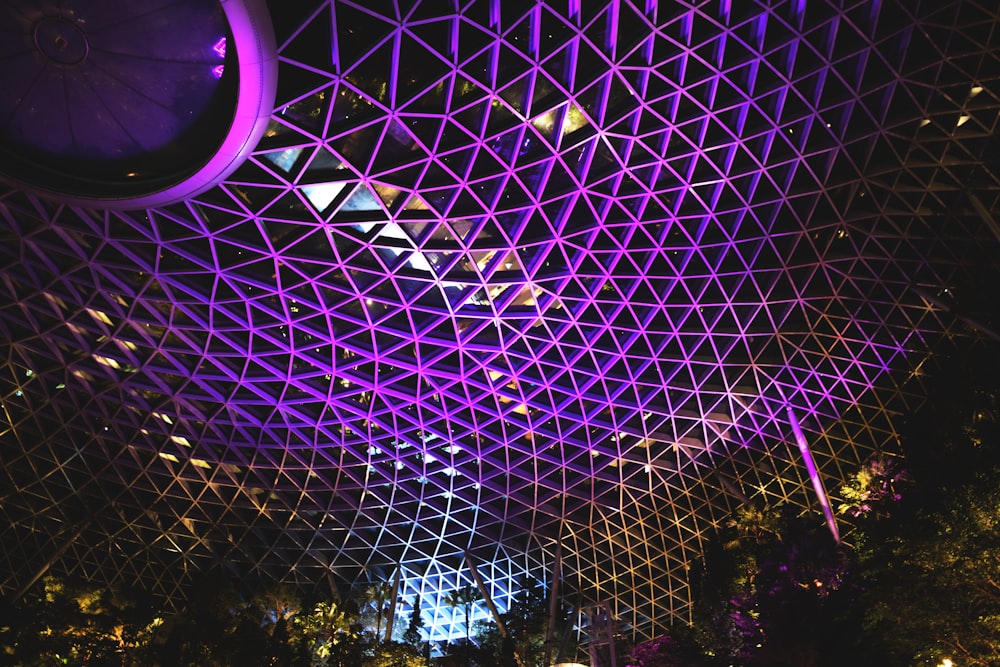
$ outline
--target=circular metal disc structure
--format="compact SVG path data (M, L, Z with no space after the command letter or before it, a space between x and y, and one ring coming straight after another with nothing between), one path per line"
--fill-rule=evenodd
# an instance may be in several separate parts
M127 208L174 203L211 187L239 166L263 135L273 106L277 73L276 50L266 8L260 0L160 0L156 2L19 1L7 2L0 10L0 56L5 64L0 73L0 119L0 156L4 178L64 201Z
M442 595L469 582L472 562L501 610L526 574L549 585L558 542L563 548L561 588L567 599L609 600L624 631L648 637L691 615L690 571L707 539L742 505L791 506L823 523L842 483L874 452L897 450L897 417L919 400L921 365L940 340L961 333L949 305L973 268L995 263L998 230L995 134L1000 102L997 8L977 2L556 2L331 0L271 5L279 67L275 108L249 159L217 185L169 206L155 202L125 211L60 202L13 187L0 193L0 445L0 566L5 594L19 592L45 569L104 581L134 581L178 601L202 573L218 567L322 590L333 580L390 579L399 567L405 604L421 593L433 639L448 637L453 615ZM95 62L97 37L60 13L33 21L31 37L50 70ZM21 105L2 138L85 164L120 148L113 140L57 145ZM55 84L37 105L57 117L70 108Z

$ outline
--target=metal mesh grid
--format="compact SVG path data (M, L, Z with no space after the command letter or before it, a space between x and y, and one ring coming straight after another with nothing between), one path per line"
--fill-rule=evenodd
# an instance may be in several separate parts
M467 553L479 566L501 608L524 573L547 581L557 537L564 542L563 586L591 599L611 599L625 628L647 636L690 614L688 570L706 538L742 503L783 503L818 512L820 505L792 432L788 410L798 417L830 493L873 451L896 448L893 417L919 395L919 366L935 342L956 332L946 303L969 267L989 263L998 187L988 153L1000 108L995 8L976 2L507 3L329 2L272 7L280 54L278 104L265 137L249 161L221 185L183 204L131 213L80 209L5 190L0 201L0 303L3 478L0 562L8 592L22 585L63 545L54 569L106 581L137 580L165 597L179 598L199 573L217 565L309 587L403 570L403 594L432 606L434 637L448 637L453 613L438 595L468 581Z

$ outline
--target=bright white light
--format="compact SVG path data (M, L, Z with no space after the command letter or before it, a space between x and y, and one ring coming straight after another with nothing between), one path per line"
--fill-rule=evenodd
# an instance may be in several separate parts
M383 225L381 230L376 238L383 237L401 240L408 240L409 238L399 224L393 221L389 221Z
M322 183L303 186L302 191L313 205L320 211L324 210L343 189L347 183L341 182L333 182L329 183Z
M421 251L414 251L409 258L408 261L412 268L419 271L432 272L433 267L432 267L427 258Z

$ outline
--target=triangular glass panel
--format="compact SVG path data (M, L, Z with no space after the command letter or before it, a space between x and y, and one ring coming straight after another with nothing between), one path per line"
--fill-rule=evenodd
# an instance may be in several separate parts
M459 40L461 45L465 39L473 41L463 43L488 44L492 44L461 64L461 70L466 76L474 77L487 88L491 88L493 84L493 73L496 69L495 51L499 49L491 38L484 39L485 34L480 28L471 26L462 20L459 27L460 33Z
M349 183L345 182L328 182L302 186L301 189L306 198L321 212L325 210L345 187Z
M332 86L314 92L308 96L280 108L278 114L283 120L301 129L310 135L315 136L322 132L330 102L335 93Z
M512 165L519 152L521 145L523 133L523 126L519 126L489 141L487 146L497 157L501 161L506 165ZM495 107L491 112L491 119L497 110ZM509 115L513 118L513 113Z
M274 150L280 148L284 148L293 145L299 145L307 143L314 140L298 132L287 124L272 119L269 123L257 147L258 151Z
M280 48L284 58L314 65L318 68L332 64L333 49L331 43L331 35L332 18L328 9L324 8L305 26L300 28L298 34L288 43ZM279 78L279 84L284 75L283 69ZM281 40L285 35L278 34ZM338 14L342 11L338 6ZM283 21L276 21L280 25ZM295 11L290 8L289 12Z
M268 152L264 153L262 157L270 162L287 174L291 171L303 151L303 147L292 147L287 149Z
M561 107L557 107L549 110L535 117L530 121L542 137L546 139L551 144L555 144L555 139L561 129L563 113Z
M398 45L399 80L397 94L401 100L416 97L429 88L447 95L451 85L450 79L454 71L451 65L432 52L428 52L427 46L415 40L404 31Z
M528 92L531 81L530 75L527 75L513 82L498 93L500 98L505 101L508 105L519 113L524 113L526 102L526 96Z
M375 238L386 238L407 241L408 237L402 227L394 221L389 221L382 226Z
M424 233L427 226L432 223L424 222L399 221L401 227L405 232L415 243L419 243Z
M385 39L393 31L393 25L386 20L346 4L336 4L336 25L341 26L351 26L353 29L342 29L337 31L337 62L346 70L350 68L364 57L374 45ZM330 30L332 22L326 22L326 29Z
M391 208L401 193L400 189L386 185L379 184L374 186L374 189L385 204L387 208Z
M286 188L263 187L243 184L233 184L226 186L232 194L232 197L237 201L252 207L256 210L262 209L268 205L275 199L286 191Z
M329 135L349 133L352 129L371 121L377 117L377 111L370 101L350 87L346 86L340 86L333 100L333 106L330 116L330 128Z
M304 221L314 220L314 215L306 207L299 197L295 196L294 192L289 192L273 202L270 206L260 212L261 217L274 218L293 221L297 220Z
M587 115L576 104L570 103L568 106L560 128L562 136L567 136L589 125L590 121Z
M339 210L340 212L357 211L381 211L382 207L378 199L368 186L361 184L356 189L346 200Z
M408 255L407 260L410 267L418 271L427 272L429 273L433 271L433 267L428 257L423 253L419 251L414 251Z
M309 172L316 170L335 170L344 169L346 166L340 159L329 150L325 148L319 148L316 152L306 171Z
M409 198L403 208L406 211L425 211L429 210L427 203L417 194L412 194Z

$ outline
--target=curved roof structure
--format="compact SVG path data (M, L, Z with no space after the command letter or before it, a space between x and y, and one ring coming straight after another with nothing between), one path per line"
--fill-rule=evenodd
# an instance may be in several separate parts
M971 268L991 262L999 235L994 134L1000 109L1000 18L993 3L885 0L734 2L419 0L312 0L271 6L278 65L276 101L266 129L245 163L216 184L179 202L129 210L8 187L0 190L0 546L3 593L19 592L46 568L103 581L136 580L164 597L179 598L200 572L224 566L307 587L401 572L401 595L433 605L435 634L446 636L452 611L437 596L469 581L468 561L475 562L500 608L525 574L547 582L561 541L563 591L610 601L620 621L639 635L652 635L690 614L688 571L706 539L739 505L785 503L822 516L841 483L873 452L896 448L895 419L930 348L955 328L954 293Z

